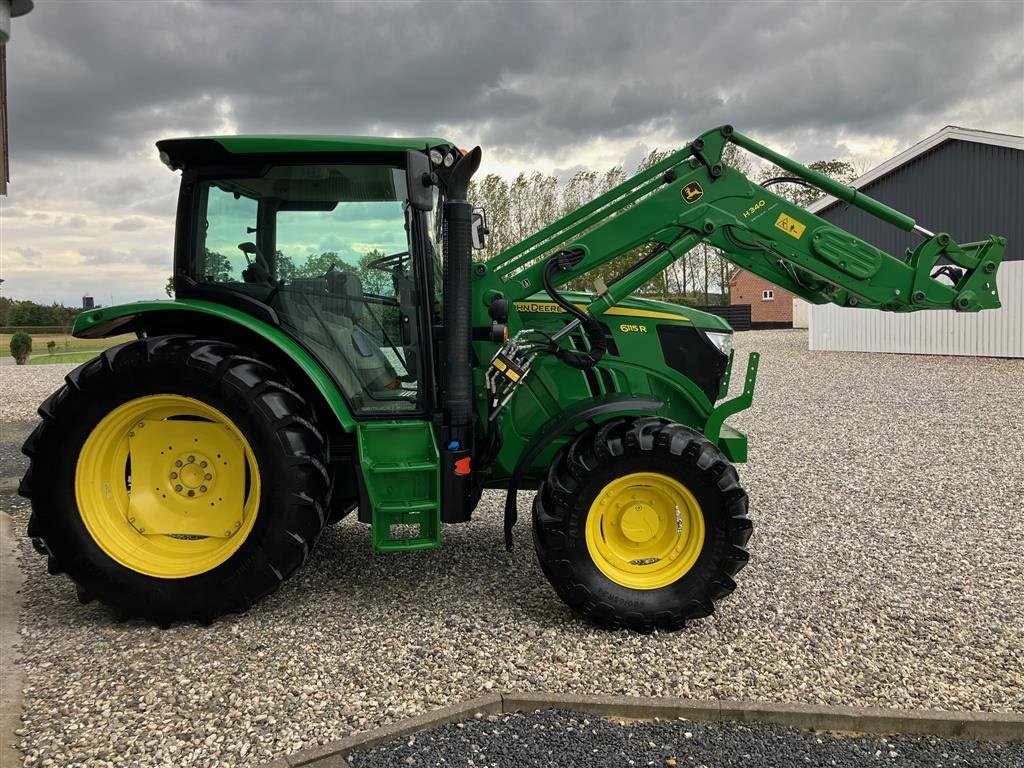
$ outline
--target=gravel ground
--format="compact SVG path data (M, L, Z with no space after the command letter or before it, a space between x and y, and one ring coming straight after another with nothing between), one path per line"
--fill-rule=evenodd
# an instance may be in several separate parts
M534 562L528 524L517 527L514 553L503 551L499 495L487 495L472 525L447 528L442 550L375 556L367 529L349 520L325 532L306 567L279 592L243 616L228 617L209 628L182 626L166 631L136 623L118 624L101 605L79 606L69 580L47 576L44 562L23 539L27 576L22 631L27 678L22 743L27 765L228 766L252 764L493 690L530 690L1024 712L1024 519L1021 515L1024 393L1024 361L808 352L802 332L739 333L736 346L764 352L755 407L733 421L751 436L751 463L739 470L752 498L753 559L716 615L679 633L644 636L598 631L576 620L554 595ZM56 383L51 367L17 381L0 372L5 418L26 419ZM0 501L23 531L28 508L9 494ZM531 494L521 495L520 509L526 514Z
M562 768L623 768L627 766L713 766L717 768L788 768L801 764L847 768L895 765L905 768L961 767L1018 768L1024 763L1024 745L917 737L877 737L818 733L768 724L706 723L683 721L621 722L565 711L549 710L527 714L480 716L389 743L348 758L354 768L392 768L402 766L545 768L556 765Z
M34 366L9 366L0 371L0 425L13 421L19 421L36 418L36 409L42 400L62 385L65 375L78 366L70 364L49 364Z

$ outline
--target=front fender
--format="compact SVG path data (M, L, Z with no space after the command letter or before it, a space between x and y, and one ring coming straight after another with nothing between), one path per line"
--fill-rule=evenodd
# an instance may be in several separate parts
M177 313L175 329L186 333L203 333L201 320L214 318L231 325L248 335L270 345L287 358L319 393L341 427L346 431L354 430L356 422L333 380L320 363L294 339L279 328L233 308L210 302L192 299L179 299L164 301L146 301L85 311L79 315L71 333L78 338L101 338L129 331L146 330L147 318Z
M624 415L638 415L654 413L662 407L662 401L654 398L630 395L607 395L593 400L577 402L552 418L536 433L524 450L507 484L506 499L504 510L504 529L506 549L512 550L512 530L518 518L516 497L520 481L540 454L556 439L573 435L581 425L587 425L595 419Z

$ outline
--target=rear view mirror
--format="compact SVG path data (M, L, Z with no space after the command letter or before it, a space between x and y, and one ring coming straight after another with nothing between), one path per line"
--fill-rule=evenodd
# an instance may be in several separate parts
M406 152L406 163L407 185L409 203L414 210L429 211L433 209L434 198L432 190L433 182L431 175L430 161L427 155L422 151L410 150Z
M480 207L474 209L472 214L471 229L472 248L475 250L483 250L486 246L485 236L489 234L486 221L486 213L484 208Z

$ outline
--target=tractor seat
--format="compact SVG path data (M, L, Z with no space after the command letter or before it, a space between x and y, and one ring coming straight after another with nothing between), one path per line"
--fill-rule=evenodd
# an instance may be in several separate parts
M325 314L332 320L339 320L334 336L341 346L347 361L355 370L358 379L367 391L389 390L398 378L394 368L384 355L377 340L363 328L365 302L361 278L353 271L333 271L328 275L329 297Z

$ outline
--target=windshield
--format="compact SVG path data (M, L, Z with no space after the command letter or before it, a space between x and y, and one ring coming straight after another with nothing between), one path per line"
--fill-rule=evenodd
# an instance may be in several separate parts
M214 179L198 183L199 212L193 274L197 281L244 294L275 309L282 326L314 353L331 373L356 411L387 412L417 411L420 407L419 334L415 272L410 252L409 213L404 169L398 167L354 164L322 166L274 166L261 176Z

